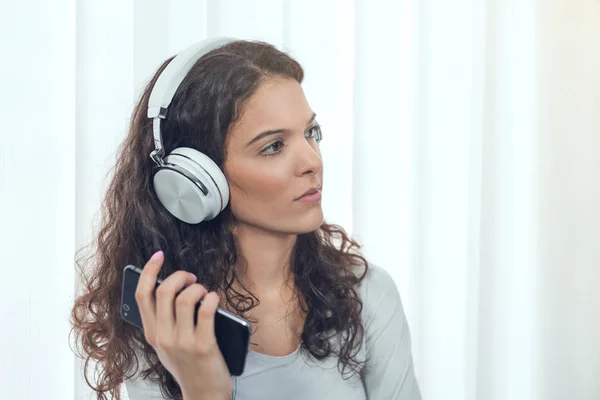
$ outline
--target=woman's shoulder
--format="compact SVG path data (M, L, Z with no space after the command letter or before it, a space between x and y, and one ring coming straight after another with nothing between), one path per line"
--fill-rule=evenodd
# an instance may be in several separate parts
M367 266L362 265L358 266L353 266L352 269L354 273L358 278L363 277L357 286L358 291L361 297L373 297L369 294L375 293L379 293L393 291L397 291L396 283L390 273L384 268L376 264L368 262Z
M140 376L136 376L129 379L124 382L127 394L130 400L163 400L166 398L162 396L159 385L146 379L144 379Z
M357 293L363 304L363 320L367 325L378 318L375 317L380 314L400 313L403 317L404 311L402 305L398 288L392 276L385 267L368 262L366 274L364 266L359 266L354 268L355 274L359 277L364 276L358 284L356 288Z
M165 398L161 392L159 384L154 382L149 379L143 379L142 374L142 370L148 368L148 365L144 359L143 355L139 350L135 350L138 361L138 368L136 374L123 382L128 396L130 400L164 400Z

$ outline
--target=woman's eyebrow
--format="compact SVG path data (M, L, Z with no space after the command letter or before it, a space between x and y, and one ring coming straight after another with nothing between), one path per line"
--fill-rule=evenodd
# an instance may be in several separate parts
M259 134L250 141L246 146L247 147L260 140L268 136L281 133L285 133L290 131L290 129L275 129L277 130L273 130L265 131ZM316 113L313 112L312 116L309 120L306 125L308 126L309 125L314 121L316 117Z

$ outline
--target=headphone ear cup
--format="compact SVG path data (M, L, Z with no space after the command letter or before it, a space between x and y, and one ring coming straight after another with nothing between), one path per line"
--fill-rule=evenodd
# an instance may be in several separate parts
M154 186L158 199L169 212L177 218L187 223L194 224L213 219L227 206L229 199L229 189L227 181L222 171L208 156L194 149L182 147L174 150L164 158L165 165L158 168L154 175ZM203 194L202 184L208 192Z

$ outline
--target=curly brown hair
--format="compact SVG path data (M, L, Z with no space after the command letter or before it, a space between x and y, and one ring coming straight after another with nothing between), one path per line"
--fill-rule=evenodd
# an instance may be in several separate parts
M207 289L225 294L227 306L243 317L260 302L250 291L240 293L232 287L237 280L235 266L239 259L231 227L234 220L229 206L214 219L197 225L190 225L176 219L162 207L153 189L153 162L149 156L154 147L151 121L146 115L150 92L160 73L174 57L162 64L145 88L132 114L128 135L120 146L113 176L102 203L100 227L92 243L77 253L76 261L82 282L83 292L75 301L71 316L77 354L85 360L84 375L87 383L97 394L97 399L107 399L107 393L120 400L119 386L141 369L138 357L142 355L148 368L141 370L141 375L157 383L168 398L181 398L181 390L171 374L162 366L153 348L146 342L142 331L123 321L120 315L120 296L123 268L129 264L141 266L159 249L164 251L165 260L159 276L163 279L180 268L193 273ZM235 41L210 52L199 59L177 90L161 129L166 152L180 146L194 148L210 156L223 171L228 131L240 116L245 105L263 81L272 78L293 79L302 84L304 71L296 60L267 43L255 41ZM362 303L355 289L367 273L367 262L360 252L360 247L340 226L324 223L316 231L298 235L292 258L292 266L295 288L305 318L301 348L319 360L334 354L338 357L338 369L343 376L363 372L364 362L357 359L364 333L361 317ZM97 363L94 369L92 382L89 370L93 361ZM340 339L340 346L332 345L332 337ZM356 266L365 268L362 274L356 274Z

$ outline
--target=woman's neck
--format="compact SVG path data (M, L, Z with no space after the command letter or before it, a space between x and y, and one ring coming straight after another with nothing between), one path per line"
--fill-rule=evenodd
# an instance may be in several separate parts
M291 265L292 256L298 235L269 232L247 225L239 225L234 230L236 245L242 264L242 268L238 268L238 278L247 288L261 297L279 296L282 288L293 276Z

